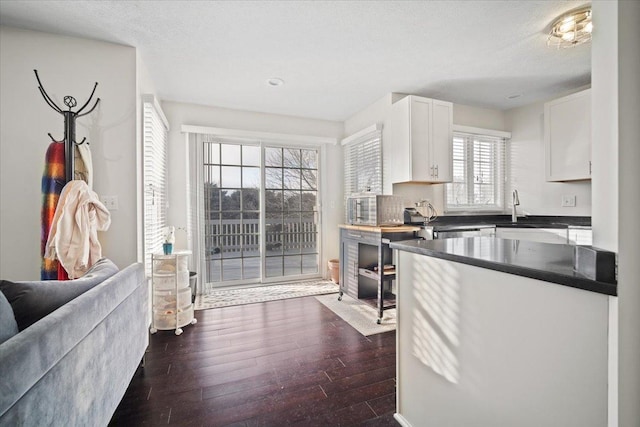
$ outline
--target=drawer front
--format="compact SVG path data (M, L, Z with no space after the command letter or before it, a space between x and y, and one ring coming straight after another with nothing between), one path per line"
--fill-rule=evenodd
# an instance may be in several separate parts
M380 243L381 239L381 234L379 233L366 231L347 229L343 229L343 233L342 237L345 238L355 240L361 243L373 244L376 245Z

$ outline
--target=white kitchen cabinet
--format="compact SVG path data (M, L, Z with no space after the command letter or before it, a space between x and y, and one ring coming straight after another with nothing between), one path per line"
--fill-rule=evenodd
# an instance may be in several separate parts
M591 90L589 89L545 103L544 110L544 121L546 160L546 181L566 181L591 179Z
M408 96L393 104L388 122L388 129L383 140L383 180L387 183L413 182L440 183L452 181L452 147L453 103L415 96Z
M578 245L592 245L592 231L591 227L585 227L570 226L568 229L568 240L569 244Z
M568 230L565 228L556 229L556 228L503 228L498 227L496 230L496 237L505 239L524 240L546 243L567 244L568 242Z

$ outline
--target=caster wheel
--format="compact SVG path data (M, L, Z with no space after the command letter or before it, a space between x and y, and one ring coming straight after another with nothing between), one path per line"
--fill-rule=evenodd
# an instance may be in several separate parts
M182 328L179 328L175 330L175 335L179 336L179 334L180 336L183 332Z
M342 296L339 296L338 299L338 301L342 301Z
M197 323L197 319L195 318L194 317L191 321L191 325L193 325Z
M157 333L158 330L155 328L151 327L150 329L150 333L153 334Z
M379 317L376 322L376 323L380 325L382 322L382 321Z

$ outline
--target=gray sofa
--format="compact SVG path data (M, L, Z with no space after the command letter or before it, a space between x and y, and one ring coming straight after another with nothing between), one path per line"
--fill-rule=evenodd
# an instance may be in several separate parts
M16 296L17 287L8 282L2 284L4 303L0 307L5 324L8 302L16 312L14 318L22 321L21 330L12 336L13 325L2 326L5 341L0 344L0 426L103 426L108 424L143 357L148 344L148 290L142 264L134 264L120 271L109 261L100 260L101 265L85 277L73 281L59 282L61 293L69 292L65 286L81 285L74 291L82 293L28 326L31 319L20 318L20 295ZM26 289L21 296L42 292L42 282L15 282ZM45 298L49 302L55 295Z

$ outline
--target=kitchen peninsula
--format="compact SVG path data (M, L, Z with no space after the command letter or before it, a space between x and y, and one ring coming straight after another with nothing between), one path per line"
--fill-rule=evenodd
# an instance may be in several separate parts
M415 240L389 243L391 248L397 250L396 262L398 286L397 295L397 419L403 426L458 426L481 425L556 426L600 426L607 425L609 301L617 293L615 282L596 281L574 271L574 246L485 237L428 240Z

